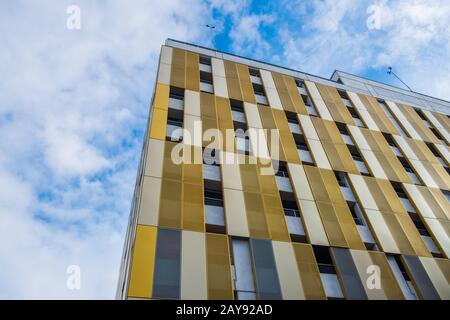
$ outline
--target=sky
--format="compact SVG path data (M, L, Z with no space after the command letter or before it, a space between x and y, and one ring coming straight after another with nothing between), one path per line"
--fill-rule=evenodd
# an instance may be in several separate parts
M450 100L450 3L446 0L372 0L293 0L285 1L173 0L155 1L29 0L27 1L0 1L0 36L2 43L0 54L0 196L0 299L114 299L124 239L160 49L166 38L173 38L280 65L328 78L337 69L399 86L400 82L386 74L386 67L391 64L398 75L415 91ZM80 9L80 29L69 29L66 22L72 13L66 10L71 4ZM72 265L79 271L79 287L68 286ZM214 30L206 28L206 24L216 25Z

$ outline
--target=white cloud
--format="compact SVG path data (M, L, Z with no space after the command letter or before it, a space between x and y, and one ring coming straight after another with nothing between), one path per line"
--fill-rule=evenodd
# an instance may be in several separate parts
M203 32L200 19L209 19L210 12L208 6L196 0L154 1L134 1L130 3L116 0L107 2L77 1L81 9L81 30L73 31L66 29L66 7L74 3L67 1L32 2L28 1L2 2L0 6L0 30L3 46L0 52L2 80L0 87L0 214L0 287L0 298L114 298L124 233L128 217L143 132L145 128L160 47L168 37L207 44L211 40ZM80 265L82 274L82 287L80 291L71 291L66 288L66 267L73 264Z

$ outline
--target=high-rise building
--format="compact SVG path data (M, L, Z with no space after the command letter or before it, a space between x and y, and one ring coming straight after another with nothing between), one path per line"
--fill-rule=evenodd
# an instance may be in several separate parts
M156 81L128 225L117 290L117 298L168 299L450 299L450 168L450 102L434 98L338 71L329 79L173 40L167 40L161 51Z

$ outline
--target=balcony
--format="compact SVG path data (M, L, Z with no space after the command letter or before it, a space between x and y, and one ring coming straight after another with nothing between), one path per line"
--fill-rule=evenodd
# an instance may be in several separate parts
M183 130L181 126L171 124L167 124L166 133L166 137L167 137L172 141L179 141L182 139L183 135Z
M363 161L355 160L354 161L359 171L364 174L369 174L369 172Z
M320 275L327 297L332 298L339 299L343 299L344 297L336 274L332 273L320 273Z
M302 134L302 132L299 125L296 123L294 123L288 122L288 124L290 128L292 133L301 134Z
M212 165L204 164L203 166L203 170L204 178L205 180L220 181L221 181L221 176L220 167L216 165Z
M250 75L251 82L257 84L262 85L262 83L261 78L256 76Z
M355 196L354 195L350 187L346 187L340 186L341 191L346 201L356 202Z
M239 111L233 110L232 111L232 115L233 121L239 122L242 123L246 123L246 118L244 113Z
M212 69L211 65L203 64L201 63L199 64L200 68L199 66L200 71L206 72L208 73L212 73Z
M313 164L314 163L314 159L313 161L311 154L308 150L298 149L298 151L300 158L302 162L305 162Z
M291 184L289 178L287 177L276 176L276 180L279 191L288 192L290 193L293 192Z
M354 144L350 136L346 134L341 134L341 136L345 144L350 145L354 145Z
M181 99L174 98L170 97L169 100L169 108L171 108L177 110L184 110L184 101Z
M221 226L225 226L224 215L224 208L220 206L206 205L205 206L205 216L206 224L210 225Z
M364 225L361 225L357 224L357 229L360 236L363 242L367 244L374 244L376 243L368 227Z
M268 103L267 99L264 95L256 94L255 93L256 100L258 104L268 105Z
M306 89L303 87L297 87L298 91L300 94L300 95L304 95L306 96L308 95Z
M289 233L292 235L301 236L306 236L302 223L301 218L297 216L285 215L286 225L287 223ZM286 208L285 211L287 210Z
M214 89L212 84L204 82L200 82L200 89L201 91L210 93L214 93Z

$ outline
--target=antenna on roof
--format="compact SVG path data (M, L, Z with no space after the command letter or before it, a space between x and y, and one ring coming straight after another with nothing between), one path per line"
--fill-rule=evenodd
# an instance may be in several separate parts
M405 82L401 80L399 76L394 72L392 67L390 66L389 65L387 72L388 75L393 75L403 84L409 89L409 91L413 92L413 91Z
M213 49L216 49L215 40L215 27L216 29L215 25L207 24L205 26L210 29L213 33L213 37L212 39L213 45Z

